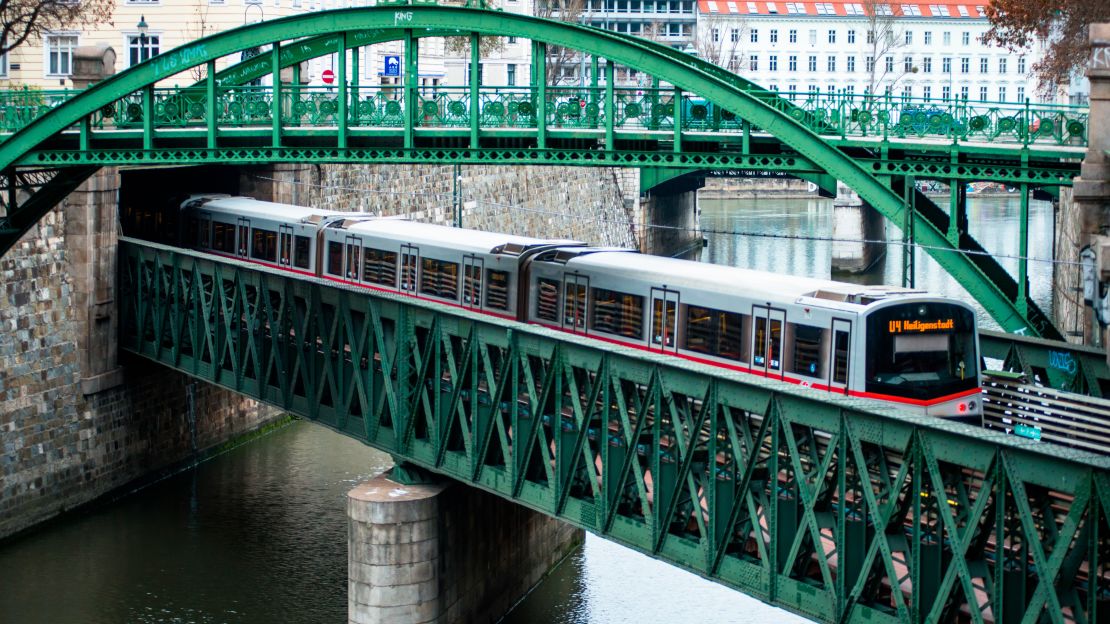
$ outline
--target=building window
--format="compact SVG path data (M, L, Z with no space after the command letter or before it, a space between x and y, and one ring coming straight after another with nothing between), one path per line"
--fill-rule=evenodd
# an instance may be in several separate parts
M847 64L847 72L856 72L856 57L853 55L849 55L846 62Z
M943 35L943 45L948 46L952 45L951 44L951 32L944 32Z
M790 72L797 72L797 55L790 55L788 59L788 68Z
M711 41L714 43L718 43L720 39L720 34L718 28L713 28L711 31Z
M516 44L517 42L517 37L515 36L511 36L509 37L508 38L508 44Z
M875 62L874 57L867 55L865 65L865 71L870 73L870 72L874 71L875 66Z
M797 30L791 29L788 34L789 43L797 43Z
M866 42L869 46L870 45L875 43L875 31L870 29L867 33Z
M932 66L931 61L931 57L925 57L922 62L922 73L931 73L931 68Z
M848 30L847 35L847 42L850 44L854 44L856 41L856 30Z
M932 45L932 39L933 39L931 31L925 31L924 34L924 45Z
M835 44L837 39L835 30L829 30L828 33L828 43L833 44Z
M854 94L855 92L855 86L850 84L846 86L845 91L846 93L850 94Z
M732 28L730 34L730 40L733 44L739 42L740 38L740 30L736 28Z
M758 55L752 55L749 60L749 67L750 71L758 71L758 62L759 58Z
M148 35L141 38L137 35L127 35L128 62L128 66L132 66L149 59L160 53L160 35Z
M969 73L970 63L970 59L965 57L961 59L961 73L965 74Z
M770 39L770 43L777 44L778 40L778 29L771 29L769 35Z
M1025 90L1024 86L1017 86L1017 101L1021 102L1025 102Z
M999 74L1006 74L1008 69L1008 64L1006 58L1000 58L999 61Z
M925 100L930 100L931 98L931 86L927 85L923 86L923 96Z
M810 55L808 61L809 72L817 72L817 55Z
M1018 57L1017 68L1017 73L1024 75L1026 72L1026 60L1024 56Z
M970 33L966 32L964 32L961 36L961 41L963 46L968 46L970 43Z
M913 32L909 30L908 29L905 33L905 45L912 45L913 41Z
M912 96L912 86L906 86L903 88L902 97L904 99L910 99Z
M947 86L942 86L942 99L947 100L951 99L951 87Z
M759 34L758 29L752 29L750 32L750 43L758 43L759 38Z
M980 73L988 73L989 70L988 67L989 60L985 57L980 58L980 70L979 68Z
M914 68L913 65L913 61L912 56L904 56L904 71L908 73L912 72Z
M946 73L951 73L952 61L951 57L942 57L942 72L948 74Z
M988 87L984 86L980 86L979 98L981 102L986 102L988 98Z
M45 49L47 57L46 76L68 76L72 74L72 64L74 51L78 45L78 36L70 33L65 35L45 35Z
M517 66L514 64L507 64L507 86L516 86L516 72Z
M9 58L7 53L3 53L5 54L0 54L0 78L4 78L8 77L9 73Z
M998 102L1007 102L1007 86L998 86Z
M835 72L837 63L836 62L836 56L830 55L827 60L827 70L830 72Z
M769 71L777 71L777 55L769 55Z
M817 37L817 30L812 28L809 32L809 43L811 46L816 45Z
M894 69L894 60L893 56L887 56L885 60L885 66L887 72L892 72Z
M965 101L969 99L969 87L967 86L962 86L961 89L961 98Z

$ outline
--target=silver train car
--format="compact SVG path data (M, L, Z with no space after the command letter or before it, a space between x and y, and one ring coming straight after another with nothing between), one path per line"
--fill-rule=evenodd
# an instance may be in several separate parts
M805 386L815 390L898 404L908 411L978 423L982 412L979 347L974 313L966 304L915 290L802 278L640 254L631 250L589 247L578 241L544 239L453 228L356 213L329 211L220 195L196 195L183 202L182 246L370 289L390 291L597 339Z

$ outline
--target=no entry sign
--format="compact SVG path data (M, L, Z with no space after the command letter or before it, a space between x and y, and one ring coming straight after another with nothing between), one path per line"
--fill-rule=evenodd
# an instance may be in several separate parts
M333 71L329 69L325 69L321 75L321 80L326 84L332 84L335 79L335 75Z

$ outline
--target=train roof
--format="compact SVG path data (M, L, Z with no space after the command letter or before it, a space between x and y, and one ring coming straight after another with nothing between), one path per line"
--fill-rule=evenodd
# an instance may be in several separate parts
M203 209L210 210L217 210L240 217L255 218L300 222L307 217L314 215L325 216L358 216L362 213L356 213L332 210L326 210L309 207L263 201L245 197L217 197L204 203ZM190 200L199 198L194 197Z
M649 255L637 255L630 260L628 251L605 249L590 249L588 253L583 253L567 261L567 267L601 271L659 284L663 274L670 283L665 286L675 287L679 284L699 290L731 295L749 292L759 293L769 301L794 302L802 298L812 298L829 307L840 307L844 304L864 306L876 301L909 296L930 296L923 291L882 285L864 285L788 275Z
M575 241L544 239L502 233L463 229L447 226L408 221L392 220L373 220L355 223L347 227L346 231L353 233L363 232L370 235L392 239L417 246L425 244L450 248L473 253L491 253L495 249L507 246L518 246L524 248L538 245L575 244Z

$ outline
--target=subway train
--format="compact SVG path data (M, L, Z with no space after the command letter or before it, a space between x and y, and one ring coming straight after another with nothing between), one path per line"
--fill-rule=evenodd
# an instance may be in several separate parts
M897 404L905 411L979 423L982 406L975 314L966 304L916 290L811 279L639 254L628 249L592 247L577 241L534 238L432 225L399 219L265 202L243 197L209 194L192 196L180 203L180 243L196 250L372 290L387 291L618 344L809 387L815 390Z

